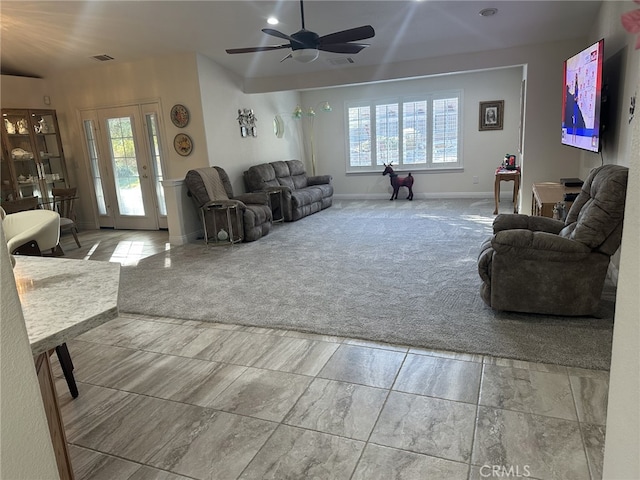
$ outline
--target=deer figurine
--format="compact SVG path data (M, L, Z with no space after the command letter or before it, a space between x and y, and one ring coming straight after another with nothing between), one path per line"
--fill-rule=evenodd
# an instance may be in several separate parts
M389 174L390 178L390 182L393 189L392 195L390 199L391 200L397 199L398 195L399 188L403 186L408 188L409 193L407 199L412 201L413 197L413 193L412 188L414 182L414 178L409 172L407 177L400 178L394 171L392 167L392 163L387 164L383 164L385 168L382 174L383 176Z

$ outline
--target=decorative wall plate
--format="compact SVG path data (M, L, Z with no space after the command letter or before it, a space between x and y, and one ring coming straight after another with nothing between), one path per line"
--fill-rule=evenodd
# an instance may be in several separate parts
M182 133L175 136L174 141L174 147L177 153L182 156L187 156L191 154L193 147L193 143L191 138L187 135Z
M285 127L284 126L284 122L281 116L279 115L275 115L273 123L274 129L274 134L275 134L277 138L282 138L284 134Z
M184 128L188 124L190 119L190 115L188 110L185 106L180 104L177 104L172 107L170 115L171 115L171 119L174 125L180 128Z

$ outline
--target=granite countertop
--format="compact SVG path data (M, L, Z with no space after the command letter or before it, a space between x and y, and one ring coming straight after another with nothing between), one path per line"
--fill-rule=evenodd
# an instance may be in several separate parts
M34 356L49 350L73 338L118 316L117 304L119 281L120 265L116 263L41 257L16 256L14 274L32 350Z

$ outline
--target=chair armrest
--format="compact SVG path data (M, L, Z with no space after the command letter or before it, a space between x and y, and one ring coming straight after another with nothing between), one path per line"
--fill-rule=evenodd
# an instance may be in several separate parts
M523 229L533 231L539 231L557 234L565 227L565 223L559 220L540 216L532 216L520 214L499 214L495 219L493 223L493 230L494 234L502 231L514 229Z
M307 178L307 185L311 186L313 185L326 184L330 184L332 179L332 175L322 175L318 176L312 176Z
M547 232L536 232L524 229L513 229L499 232L492 238L491 245L497 254L508 255L521 259L541 261L556 261L560 262L581 261L591 254L591 249L582 243Z
M254 192L248 193L238 195L232 198L245 204L259 204L268 205L268 199L266 194L261 192Z

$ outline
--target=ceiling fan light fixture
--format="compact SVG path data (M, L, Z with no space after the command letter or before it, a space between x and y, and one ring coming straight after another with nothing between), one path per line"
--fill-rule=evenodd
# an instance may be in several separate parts
M310 63L317 59L319 55L319 50L315 49L309 49L306 48L302 49L297 49L292 51L292 57L297 61L301 63Z

